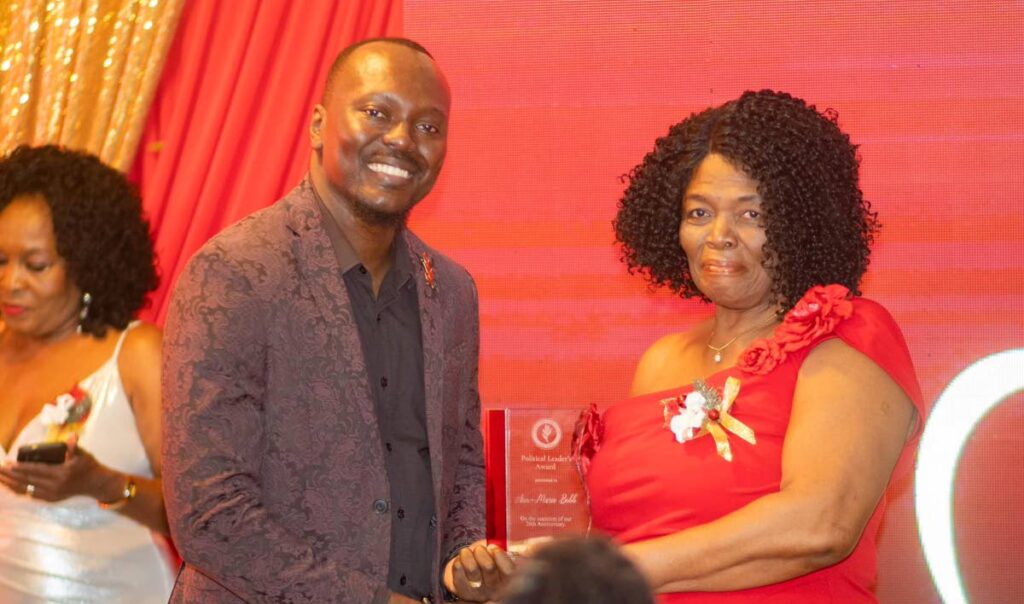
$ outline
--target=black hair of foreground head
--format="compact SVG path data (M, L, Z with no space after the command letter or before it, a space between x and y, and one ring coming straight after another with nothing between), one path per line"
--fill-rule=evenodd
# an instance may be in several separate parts
M653 604L654 600L650 589L642 575L611 540L603 537L558 539L542 546L524 562L507 587L504 597L498 601L502 604Z

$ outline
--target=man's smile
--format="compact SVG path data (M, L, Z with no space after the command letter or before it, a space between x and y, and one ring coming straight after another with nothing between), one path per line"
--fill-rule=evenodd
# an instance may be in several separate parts
M407 170L400 167L382 163L377 162L368 164L368 168L372 171L381 174L397 177L403 179L407 179L411 178L411 173Z

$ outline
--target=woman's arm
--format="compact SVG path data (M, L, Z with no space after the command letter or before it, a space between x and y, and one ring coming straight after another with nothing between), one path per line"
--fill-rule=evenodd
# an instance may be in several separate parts
M169 534L162 492L160 444L161 436L161 365L162 333L155 325L143 323L130 330L127 335L118 362L121 377L131 404L143 446L150 463L154 478L131 477L137 487L135 497L117 510L121 513L135 520L153 530L163 534ZM104 484L99 485L94 495L100 502L121 501L127 477L107 468L108 478Z
M909 432L915 413L912 403L899 386L875 363L837 338L820 344L805 360L797 382L791 416L783 448L780 491L761 498L713 522L662 537L628 545L624 548L658 592L736 590L784 581L839 562L852 552L886 487Z

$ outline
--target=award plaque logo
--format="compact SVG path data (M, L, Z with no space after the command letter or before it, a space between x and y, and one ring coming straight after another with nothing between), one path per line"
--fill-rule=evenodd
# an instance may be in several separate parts
M559 424L554 420L550 418L542 418L534 423L531 432L533 442L538 448L546 450L553 449L558 446L562 438L562 430Z

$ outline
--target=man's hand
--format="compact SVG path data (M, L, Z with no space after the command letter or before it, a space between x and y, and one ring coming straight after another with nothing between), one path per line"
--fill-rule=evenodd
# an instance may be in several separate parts
M444 582L449 591L466 601L483 602L494 600L515 568L515 564L505 551L495 545L488 545L485 541L481 540L461 550L447 565L444 572Z
M392 592L388 600L388 604L421 604L420 600L415 600L404 595Z

